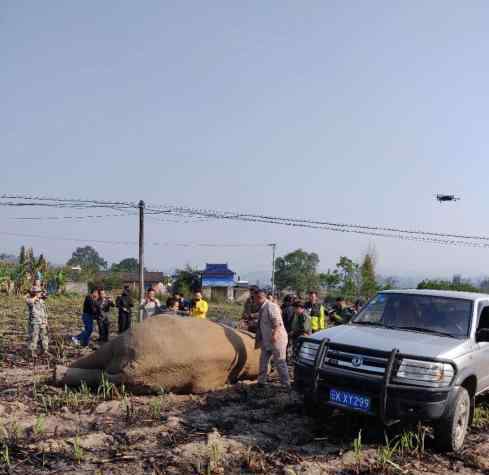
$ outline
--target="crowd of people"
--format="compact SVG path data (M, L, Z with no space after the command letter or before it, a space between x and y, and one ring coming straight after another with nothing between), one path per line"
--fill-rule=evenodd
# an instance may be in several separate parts
M117 308L118 318L118 326L117 333L121 334L131 328L135 305L129 286L125 286L122 292L114 301L111 296L106 293L105 289L99 287L93 288L85 298L83 303L81 319L84 329L77 335L70 338L76 346L88 346L96 323L99 335L98 342L104 343L109 340L111 324L110 317L112 308ZM151 288L147 290L144 298L136 308L141 312L143 320L157 315L172 315L187 316L202 319L207 318L208 304L204 299L200 291L195 292L193 300L185 300L181 294L175 293L169 297L164 305L157 299L155 290ZM38 354L38 347L41 346L41 354L47 353L49 345L48 324L48 310L46 305L47 293L42 286L41 281L36 280L26 298L28 318L28 347L34 359Z
M353 316L358 313L364 304L362 300L358 300L351 306L347 305L346 300L342 297L337 297L333 305L326 301L321 304L317 291L310 291L305 302L300 298L294 295L286 295L280 307L275 298L261 290L252 288L244 306L240 327L256 334L257 347L261 349L259 384L264 384L268 373L268 366L271 358L276 368L282 385L286 387L290 387L287 368L287 359L291 357L294 351L295 343L299 337L309 336L330 326L348 323Z
M270 360L272 360L283 386L290 387L287 359L291 357L298 337L309 336L330 326L347 323L363 307L363 302L359 300L349 306L343 297L338 297L333 303L328 301L321 302L317 291L309 291L305 300L295 295L286 295L280 305L277 298L264 290L251 287L250 295L245 302L239 328L255 334L256 348L261 349L258 385L264 385L267 379ZM79 335L72 337L73 344L88 347L96 321L98 327L99 342L103 344L109 340L111 308L116 308L118 313L118 333L121 334L131 328L133 311L135 306L129 286L125 286L121 294L114 300L101 288L95 288L84 298L82 314L83 329ZM174 293L163 306L151 287L146 293L144 299L135 307L141 312L143 320L159 315L171 315L206 319L209 306L200 291L195 292L193 299L185 300L182 294ZM29 314L29 348L33 357L37 356L39 342L43 352L47 352L49 344L47 326L48 315L45 303L47 295L43 290L38 280L26 298Z
M115 306L118 311L118 334L123 333L131 327L132 317L132 311L134 305L129 286L125 286L121 295L116 298L115 303L110 296L106 295L105 289L95 287L90 294L85 297L82 314L82 320L84 327L83 331L77 336L72 337L72 341L77 345L88 346L93 330L94 322L97 322L99 333L99 342L104 343L108 341L110 328L110 309ZM203 319L207 318L208 304L204 299L200 291L195 292L193 300L186 301L178 292L167 299L166 305L162 305L153 288L148 288L144 298L140 303L137 309L141 312L143 321L156 315L173 315L188 316Z

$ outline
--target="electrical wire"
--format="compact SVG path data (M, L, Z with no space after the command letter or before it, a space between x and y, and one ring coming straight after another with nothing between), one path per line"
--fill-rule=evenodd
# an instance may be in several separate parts
M211 219L231 221L239 221L270 224L301 228L318 229L336 232L350 233L378 237L390 238L445 245L484 248L488 247L489 236L481 236L414 230L392 227L340 223L302 218L290 218L248 213L241 213L204 209L157 205L152 204L145 207L145 213L157 220L154 216L162 214L172 216L185 217L189 219ZM77 208L110 208L122 211L139 207L138 203L119 201L84 200L60 198L53 198L42 196L11 194L0 195L0 200L23 200L17 201L0 202L4 206L39 206Z
M113 217L124 217L131 216L128 214L107 214L105 215L97 215L75 216L51 216L29 217L12 217L6 218L12 220L35 220L39 221L48 220L62 220L67 219L72 220L95 219Z
M195 247L224 248L222 247L231 248L249 248L266 247L270 244L262 243L212 243L190 242L175 242L167 241L165 242L149 242L148 244L155 246ZM138 241L127 241L105 240L86 239L54 236L49 236L34 234L24 233L0 232L1 235L52 240L82 242L104 244L112 245L112 244L133 246L138 244Z

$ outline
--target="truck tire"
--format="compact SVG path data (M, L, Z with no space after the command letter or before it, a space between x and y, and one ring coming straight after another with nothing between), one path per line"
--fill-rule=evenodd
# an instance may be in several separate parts
M438 420L434 426L434 430L435 442L439 450L444 451L452 451L457 452L462 448L469 424L471 405L470 397L468 392L464 387L460 387L452 402L447 408L445 413L440 420Z
M309 395L305 394L304 397L304 408L305 414L309 417L321 420L325 420L331 416L334 410L334 408L324 405L319 405L314 402L313 398Z

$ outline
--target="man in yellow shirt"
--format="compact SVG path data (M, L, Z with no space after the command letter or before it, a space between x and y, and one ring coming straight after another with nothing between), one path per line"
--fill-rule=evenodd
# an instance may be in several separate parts
M204 300L203 300L201 292L199 291L195 293L193 302L190 315L197 318L204 319L206 318L208 310L208 303Z

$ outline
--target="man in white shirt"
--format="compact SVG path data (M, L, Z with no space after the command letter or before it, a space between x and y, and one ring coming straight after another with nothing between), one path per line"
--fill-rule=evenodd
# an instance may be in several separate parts
M154 289L150 288L147 292L146 297L141 303L140 308L143 312L143 320L156 314L160 312L160 303L158 299L156 299Z

